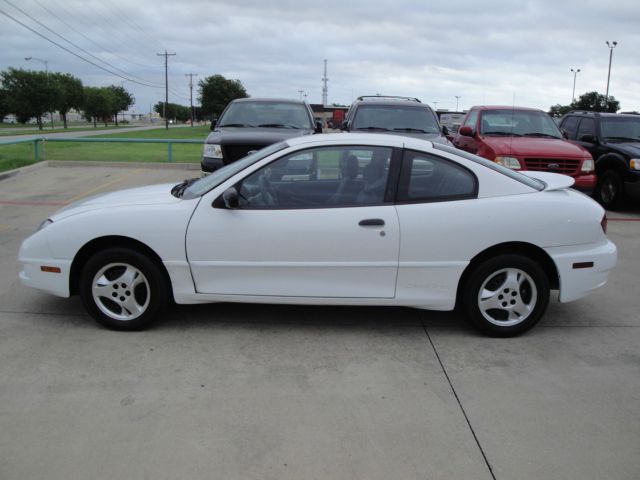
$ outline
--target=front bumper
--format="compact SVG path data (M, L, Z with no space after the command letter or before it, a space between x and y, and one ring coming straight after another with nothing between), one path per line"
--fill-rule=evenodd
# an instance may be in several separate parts
M219 169L225 165L223 159L218 157L202 157L201 166L202 171L209 173Z
M595 188L597 182L597 178L595 174L590 174L586 175L580 175L573 177L575 181L573 188L582 192L588 195L592 194Z
M606 283L609 273L615 266L617 262L617 250L615 245L607 239L601 243L594 244L544 248L554 261L560 278L560 291L559 300L563 303L573 301L586 296ZM574 268L574 264L593 262L593 266L589 268Z
M69 277L71 266L71 261L66 261L46 259L31 259L19 258L23 265L23 270L18 274L22 284L28 287L34 288L65 298L70 297ZM45 272L40 269L43 266L60 268L60 273Z
M640 200L640 171L630 171L626 176L624 185L625 193L630 197L635 200Z

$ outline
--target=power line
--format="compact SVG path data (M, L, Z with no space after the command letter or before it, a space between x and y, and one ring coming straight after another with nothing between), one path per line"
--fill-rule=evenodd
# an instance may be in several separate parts
M98 61L124 74L142 81L149 83L153 83L153 82L142 78L125 71L105 61L94 55L90 52L72 42L56 32L20 8L15 5L9 0L3 0L8 4L39 25L56 36L74 47ZM157 84L158 88L162 85Z
M33 0L35 3L68 28L81 36L86 40L90 42L101 50L119 59L131 64L144 67L150 67L157 68L159 65L144 64L130 60L115 53L82 32L66 21L44 5L38 0ZM56 7L61 9L71 18L72 14L64 9L61 4Z
M114 3L110 2L108 6L113 9L113 13L118 17L125 23L130 27L140 32L149 40L151 40L152 44L160 44L164 49L164 46L160 40L152 37L148 32L134 21L127 13L123 11ZM101 0L103 5L105 5L105 1Z
M0 13L42 38L83 61L92 65L110 74L139 85L154 88L160 88L156 85L153 85L148 83L144 83L122 75L112 71L72 51L22 22L6 12L0 9Z

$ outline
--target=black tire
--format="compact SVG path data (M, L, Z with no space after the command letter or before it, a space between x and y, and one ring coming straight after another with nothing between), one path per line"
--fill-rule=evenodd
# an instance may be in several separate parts
M149 257L134 250L126 248L112 248L96 253L84 265L80 278L79 292L85 307L89 314L102 325L110 329L130 331L145 328L153 321L157 314L167 307L171 296L168 280L164 271Z
M484 334L496 337L510 337L518 335L530 329L540 320L548 305L550 288L548 278L541 266L530 258L520 255L508 254L494 257L476 265L467 278L462 297L464 310L472 324ZM484 291L484 301L482 296Z
M615 170L606 170L598 180L595 195L597 201L606 209L612 210L619 209L622 205L624 201L624 186L620 175Z

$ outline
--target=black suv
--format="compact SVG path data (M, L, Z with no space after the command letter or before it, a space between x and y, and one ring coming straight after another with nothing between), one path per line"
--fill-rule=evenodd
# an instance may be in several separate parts
M211 172L223 166L246 156L249 152L261 149L274 143L294 137L322 132L322 125L320 121L314 123L312 111L306 102L297 100L244 98L234 100L228 104L219 119L214 119L211 128L212 132L208 136L204 145L201 167L204 172Z
M584 147L591 153L595 161L595 167L598 180L594 194L595 198L606 208L612 209L621 207L626 196L640 199L640 115L628 114L602 113L585 111L572 111L561 118L559 125L561 130L568 140Z
M446 127L441 127L434 111L427 105L421 103L419 99L410 97L382 96L377 95L373 96L359 96L349 109L341 128L343 131L383 133L395 134L415 137L450 145L449 141L445 137L448 133Z

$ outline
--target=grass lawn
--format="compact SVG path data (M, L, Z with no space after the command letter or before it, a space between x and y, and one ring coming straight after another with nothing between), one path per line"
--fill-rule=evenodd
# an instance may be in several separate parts
M0 172L14 169L34 163L34 143L21 143L23 144L7 145L0 145Z

